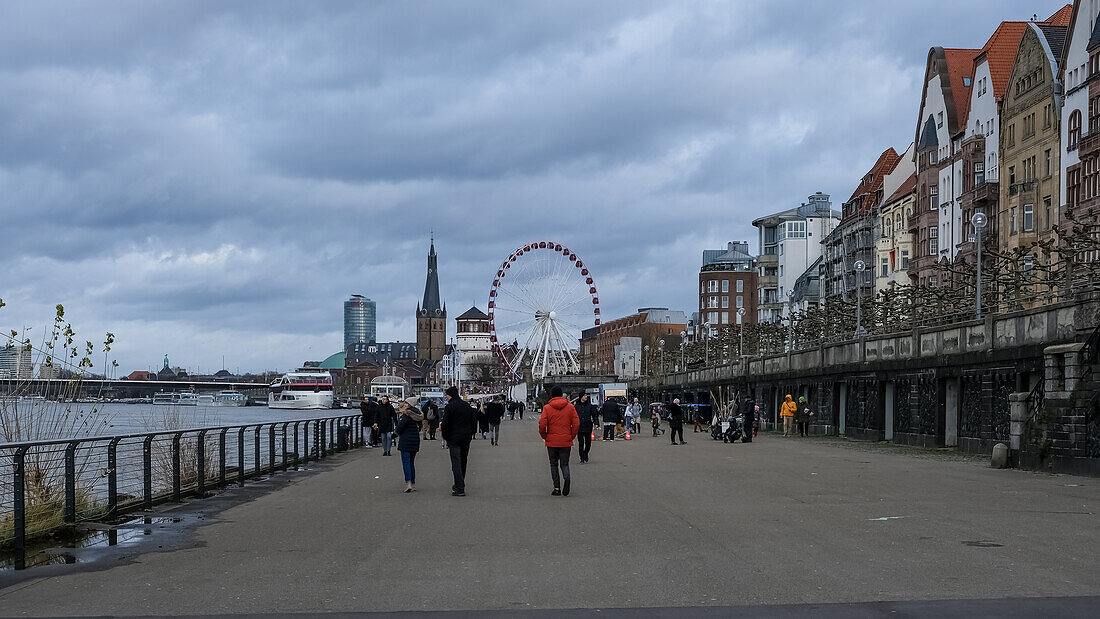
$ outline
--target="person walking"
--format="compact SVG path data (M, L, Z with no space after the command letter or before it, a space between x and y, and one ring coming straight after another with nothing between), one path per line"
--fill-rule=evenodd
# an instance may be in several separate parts
M445 392L445 397L447 401L440 426L441 435L449 450L453 477L452 496L465 496L465 479L471 440L476 431L476 413L470 405L459 397L457 388L451 385Z
M614 397L608 397L602 405L600 410L603 426L603 441L613 441L615 436L616 425L622 422L622 413L620 408Z
M404 492L409 493L415 491L415 470L414 461L420 447L421 437L420 431L423 420L423 416L415 405L417 400L413 397L399 402L398 407L401 414L394 428L398 438L398 450L401 456L403 472L406 486Z
M489 430L489 436L491 440L491 445L499 446L500 425L504 415L504 405L496 398L485 405L485 415Z
M489 426L487 418L486 405L487 401L483 399L478 401L476 409L478 428L482 439L484 440L488 438Z
M743 432L742 443L748 443L752 442L755 417L754 407L751 399L744 399L740 405L740 411L742 419L742 428Z
M391 451L396 420L396 413L392 404L389 403L389 399L387 395L383 395L376 410L375 429L381 438L383 451L383 456L392 456Z
M783 423L783 437L789 437L792 435L792 427L795 415L798 407L790 394L787 394L781 408L780 413Z
M633 432L637 432L640 431L640 426L642 414L642 408L639 402L638 398L634 398L633 403L628 407L629 420L628 427L633 426Z
M373 433L375 426L376 410L376 406L372 399L365 396L360 405L362 416L362 425L364 429L365 448L373 448Z
M583 392L575 402L574 406L579 418L579 427L577 435L578 449L578 453L581 465L588 462L592 441L593 425L599 418L599 414L596 408L590 401L590 395Z
M686 444L683 433L684 412L681 407L679 398L675 398L669 408L669 413L668 417L670 429L670 437L672 446L677 444L676 438L678 433L680 440L679 445Z
M551 398L545 406L539 419L539 432L545 443L549 460L553 487L552 496L568 496L570 492L570 478L569 461L572 442L577 437L580 425L578 412L563 395L562 387L554 385L550 391Z
M423 414L425 418L424 423L428 433L428 440L436 440L436 433L439 423L439 409L437 404L429 398L421 408Z
M813 413L809 407L804 396L800 396L798 400L798 406L795 418L798 431L800 437L808 437L808 426Z
M661 418L659 410L655 406L651 411L651 422L653 434L651 435L656 438L660 433L660 424Z

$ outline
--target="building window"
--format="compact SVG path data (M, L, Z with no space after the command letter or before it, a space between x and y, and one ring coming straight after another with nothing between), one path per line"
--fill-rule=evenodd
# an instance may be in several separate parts
M901 250L901 269L908 269L909 265L909 250Z
M737 308L739 308L743 307L744 303L744 297L739 295L735 297L735 303Z
M708 288L708 292L713 293L718 292L718 280L709 280L707 283Z
M1074 110L1070 115L1069 120L1067 146L1067 150L1073 150L1077 148L1081 133L1081 114L1080 110Z
M1024 140L1034 136L1035 132L1035 116L1033 112L1032 114L1026 115L1023 119L1023 129L1022 136Z
M793 221L791 222L787 222L786 227L786 238L806 238L806 221Z
M713 325L718 323L718 312L708 312L707 317L707 322Z
M937 209L939 205L938 192L938 185L934 185L929 187L930 210L934 210Z
M880 261L881 272L880 273L880 277L887 277L889 272L888 269L888 258L882 257Z
M1049 196L1044 197L1045 225L1049 228L1054 228L1054 223L1051 219L1051 197Z
M721 298L721 307L724 308L728 308L729 306L729 296L723 295Z
M985 180L984 166L984 162L974 162L974 186L976 187L984 184Z
M1009 181L1010 185L1014 185L1016 181L1015 166L1009 166Z
M943 126L943 116L944 116L943 112L938 112L937 117L937 128L942 128Z
M1045 149L1045 177L1050 177L1052 174L1052 149Z
M1025 204L1023 207L1023 231L1030 232L1034 230L1034 209L1033 204Z
M1018 230L1018 211L1017 207L1012 207L1010 210L1010 234L1015 235Z
M739 293L744 291L744 280L736 280L736 292L740 292Z
M1048 104L1044 106L1044 121L1043 128L1048 130L1051 126L1052 122L1052 105Z
M712 296L708 298L708 308L713 309L718 307L718 296Z
M1007 137L1007 144L1010 148L1015 145L1015 124L1010 124L1008 128Z
M1088 111L1089 115L1089 133L1091 134L1100 129L1100 95L1098 95L1089 99Z
M729 280L722 280L721 287L721 292L726 293L729 291Z
M929 255L937 255L939 250L938 245L938 227L933 226L929 230Z

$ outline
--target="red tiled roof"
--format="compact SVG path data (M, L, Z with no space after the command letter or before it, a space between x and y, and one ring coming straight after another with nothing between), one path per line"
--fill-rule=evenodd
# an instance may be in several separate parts
M910 193L915 192L917 181L917 176L914 172L893 194L885 199L883 203L888 204L898 200Z
M975 60L975 64L979 63L983 55L988 63L995 100L1002 100L1007 84L1023 34L1028 26L1028 22L1016 21L1006 21L1001 23L987 42Z
M861 195L873 194L883 188L884 176L892 172L900 161L900 157L894 148L890 147L881 153L877 161L868 173L863 177L850 198L849 203ZM860 204L862 213L878 204Z
M1063 26L1068 27L1072 16L1073 9L1072 4L1067 4L1042 23L1048 25Z
M956 115L956 125L953 129L958 132L964 130L967 124L967 114L969 106L970 92L970 86L964 85L964 79L970 79L973 73L973 61L981 50L973 49L944 49L945 57L951 90L954 101L945 103L954 104Z

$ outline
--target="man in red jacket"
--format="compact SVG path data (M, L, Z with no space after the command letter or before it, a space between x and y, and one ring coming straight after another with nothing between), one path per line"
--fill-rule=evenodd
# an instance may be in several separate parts
M546 445L550 463L551 474L554 486L551 496L568 496L570 491L570 479L569 462L571 446L578 433L580 423L577 412L572 404L563 397L563 390L557 385L551 388L551 399L543 409L539 422L539 431ZM561 475L559 480L559 466Z

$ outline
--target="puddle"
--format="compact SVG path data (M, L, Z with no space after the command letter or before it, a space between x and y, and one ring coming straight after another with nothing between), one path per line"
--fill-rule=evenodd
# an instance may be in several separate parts
M96 550L117 547L123 548L136 546L158 530L171 528L184 522L184 517L166 516L145 516L127 519L115 525L92 522L79 525L73 538L59 544L55 541L28 548L26 555L26 568L49 565L87 563L95 561L99 556ZM0 571L14 570L14 556L0 555Z

